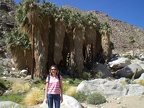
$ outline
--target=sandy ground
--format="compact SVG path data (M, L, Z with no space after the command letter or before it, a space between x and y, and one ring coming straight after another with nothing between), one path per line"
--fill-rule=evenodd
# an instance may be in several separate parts
M106 103L98 105L89 105L85 103L83 103L81 104L85 107L83 108L144 108L144 95L140 95L142 96L135 96L123 97L115 99L111 99L106 102Z

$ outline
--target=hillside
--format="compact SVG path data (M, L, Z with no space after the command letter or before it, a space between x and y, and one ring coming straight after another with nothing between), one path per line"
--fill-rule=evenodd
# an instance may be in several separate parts
M133 25L131 25L125 22L119 21L121 20L114 19L109 16L108 15L101 12L95 11L93 11L96 15L99 21L102 22L108 22L110 25L112 29L111 41L114 43L115 48L114 52L119 52L117 53L124 52L131 49L130 45L129 44L129 37L132 36L133 36L135 41L136 41L134 47L137 48L142 49L144 46L144 42L143 44L144 38L144 30L140 28Z

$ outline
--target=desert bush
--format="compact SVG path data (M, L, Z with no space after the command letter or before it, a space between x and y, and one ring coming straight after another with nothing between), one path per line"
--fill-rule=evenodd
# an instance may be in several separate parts
M99 73L95 74L95 78L102 78L103 77L103 73L101 72L97 72Z
M144 79L143 79L139 81L138 80L138 84L143 85L144 87Z
M14 94L26 92L30 90L30 84L28 83L14 83L12 86L12 90Z
M86 80L89 80L91 78L91 74L88 72L83 72L82 78Z
M41 90L37 88L35 88L31 89L31 90L25 97L22 103L29 106L37 104L42 102L44 98L44 91Z
M69 89L71 85L68 83L64 81L63 84L63 92L65 95L65 92Z
M93 93L87 96L86 101L88 104L95 104L93 105L101 104L106 102L106 99L102 94L98 93L94 92L96 93Z
M74 98L80 102L84 102L86 99L86 94L85 96L84 92L79 91L73 95Z
M68 90L65 91L65 94L69 96L73 96L76 92L76 87L75 86L71 86Z
M65 82L71 85L72 86L78 86L82 81L82 79L79 79L75 78L77 79L67 78L63 78L63 82L65 83Z
M0 96L1 94L2 93L7 89L11 87L12 83L12 82L5 80L4 80L0 78Z
M1 78L0 81L0 95L4 94L3 93L7 88L3 80Z
M120 84L125 85L130 84L128 82L124 81L120 81Z

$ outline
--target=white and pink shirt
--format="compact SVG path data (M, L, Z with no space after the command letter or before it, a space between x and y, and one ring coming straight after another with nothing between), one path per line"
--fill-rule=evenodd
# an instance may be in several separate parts
M61 93L60 82L58 76L55 77L51 76L50 75L50 79L48 79L49 77L46 78L46 83L48 83L48 88L47 91L48 89L47 93L50 94L60 94ZM62 76L60 76L60 80L62 80Z

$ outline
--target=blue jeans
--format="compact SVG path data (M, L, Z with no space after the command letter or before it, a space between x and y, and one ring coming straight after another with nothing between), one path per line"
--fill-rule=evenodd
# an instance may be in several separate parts
M53 100L55 104L55 108L60 108L60 94L49 94L47 95L48 101L48 108L53 108Z

